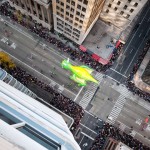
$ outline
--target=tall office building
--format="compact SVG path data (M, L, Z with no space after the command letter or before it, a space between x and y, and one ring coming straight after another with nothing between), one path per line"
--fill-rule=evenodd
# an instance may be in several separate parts
M0 81L0 149L5 150L61 150L81 150L79 146L75 140L67 125L63 119L62 116L57 113L39 102L2 81Z
M9 0L10 5L13 7L15 7L16 10L20 10L21 12L22 13L28 16L30 16L39 23L40 23L45 27L49 29L51 29L52 25L52 11L51 0Z
M71 40L77 43L77 44L81 44L84 40L91 29L97 20L104 4L105 0L54 0L52 1L53 9L53 14L54 30L60 33L61 33Z
M118 27L123 29L130 23L143 7L147 1L148 0L106 0L105 4L104 5L103 9L100 15L100 18L105 21L110 23Z

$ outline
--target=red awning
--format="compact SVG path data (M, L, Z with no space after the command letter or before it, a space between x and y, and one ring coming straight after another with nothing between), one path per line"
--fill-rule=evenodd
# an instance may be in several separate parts
M104 65L106 65L109 61L105 59L101 58L97 61L100 63Z
M86 52L87 49L82 45L80 45L79 48L81 51Z
M96 60L97 61L99 61L100 58L101 57L96 54L92 54L92 58Z
M118 46L119 46L121 42L119 41L117 42L115 47L118 48Z

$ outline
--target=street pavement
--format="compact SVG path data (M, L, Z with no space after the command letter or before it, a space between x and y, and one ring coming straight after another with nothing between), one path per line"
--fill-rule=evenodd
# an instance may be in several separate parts
M127 78L132 70L133 67L142 51L148 38L150 38L150 4L147 4L141 13L137 21L137 23L133 29L133 30L129 36L127 41L123 48L122 52L118 59L113 65L107 73L107 75L111 77L119 83L124 83Z

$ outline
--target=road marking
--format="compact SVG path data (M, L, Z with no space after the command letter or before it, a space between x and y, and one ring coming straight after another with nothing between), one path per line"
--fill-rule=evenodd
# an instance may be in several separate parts
M85 133L83 132L80 133L84 135L83 138L85 136L92 140L96 140Z
M97 135L97 133L91 129L81 123L80 124L80 125L86 128Z
M80 90L76 96L73 101L77 101L75 100L77 99L79 95L82 91L84 87L83 85Z
M81 139L81 141L79 142L79 146L80 145L84 137L84 135Z
M130 52L131 54L133 50L133 47Z
M117 71L112 68L109 69L112 70L117 73L126 78L128 78L126 76Z
M120 72L123 68L123 65L120 69Z
M61 86L61 85L52 80L38 71L33 68L20 60L12 55L5 51L1 48L2 50L13 58L17 60L19 62L23 64L29 68L33 70L44 77L45 78L51 81L51 82L55 82L57 85ZM69 90L65 88L65 90L69 92L70 93L75 96L76 94Z
M141 45L145 39L145 36L146 38L148 31L149 33L150 28L149 26L149 28L141 43L136 52L130 63L127 68L124 74L126 74L129 68L135 57Z
M125 53L129 46L136 34L140 27L138 27L138 28L134 34L134 35L131 39L126 48L123 52L123 55ZM145 17L147 14L149 10L150 9L148 9L141 22L139 23L141 24L145 18Z

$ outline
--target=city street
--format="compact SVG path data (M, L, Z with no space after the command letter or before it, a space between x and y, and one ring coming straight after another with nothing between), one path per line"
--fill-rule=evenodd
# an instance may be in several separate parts
M18 59L24 64L28 65L31 70L31 67L33 72L35 71L33 70L40 72L37 74L41 74L40 78L44 76L44 77L49 79L49 85L51 82L51 84L60 86L63 92L64 93L69 97L73 99L74 99L80 89L73 81L69 79L70 74L71 73L61 68L61 61L68 58L64 56L57 52L53 49L48 47L43 46L43 44L38 40L31 39L30 37L19 32L8 26L4 25L4 23L0 21L0 33L1 31L0 38L0 47L5 51L11 55ZM6 35L6 31L12 34L8 35Z
M107 71L107 75L111 77L115 80L120 83L124 83L127 78L132 70L133 67L138 57L141 53L141 52L144 47L146 41L150 36L150 6L146 5L146 6L143 10L137 21L137 23L133 29L133 30L129 36L127 41L123 48L122 52L118 59L110 69L111 70Z
M96 73L97 76L96 79L99 79L99 86L90 83L87 87L82 88L77 86L73 81L69 79L70 73L61 68L61 62L63 59L67 59L67 57L58 51L54 46L50 47L46 45L42 41L40 37L36 37L35 34L33 39L32 34L27 33L17 27L11 23L9 25L5 25L1 19L0 26L0 46L3 50L11 55L14 59L16 64L20 67L28 72L46 83L51 85L54 89L62 93L73 100L85 109L85 114L83 118L80 123L78 131L80 136L77 135L76 139L79 144L83 150L87 150L91 146L101 127L104 121L115 125L120 128L120 130L130 133L132 125L132 135L148 146L150 143L150 133L148 128L144 131L140 130L141 126L141 122L149 115L150 109L150 104L137 96L132 94L123 84L117 84L124 82L130 73L137 58L144 46L144 44L150 32L150 22L148 22L150 14L150 7L147 12L143 11L142 14L144 16L139 19L139 27L135 30L131 34L124 48L123 52L112 68L108 71L106 76L100 73ZM81 64L79 63L70 61L74 64ZM143 27L146 30L142 30Z

